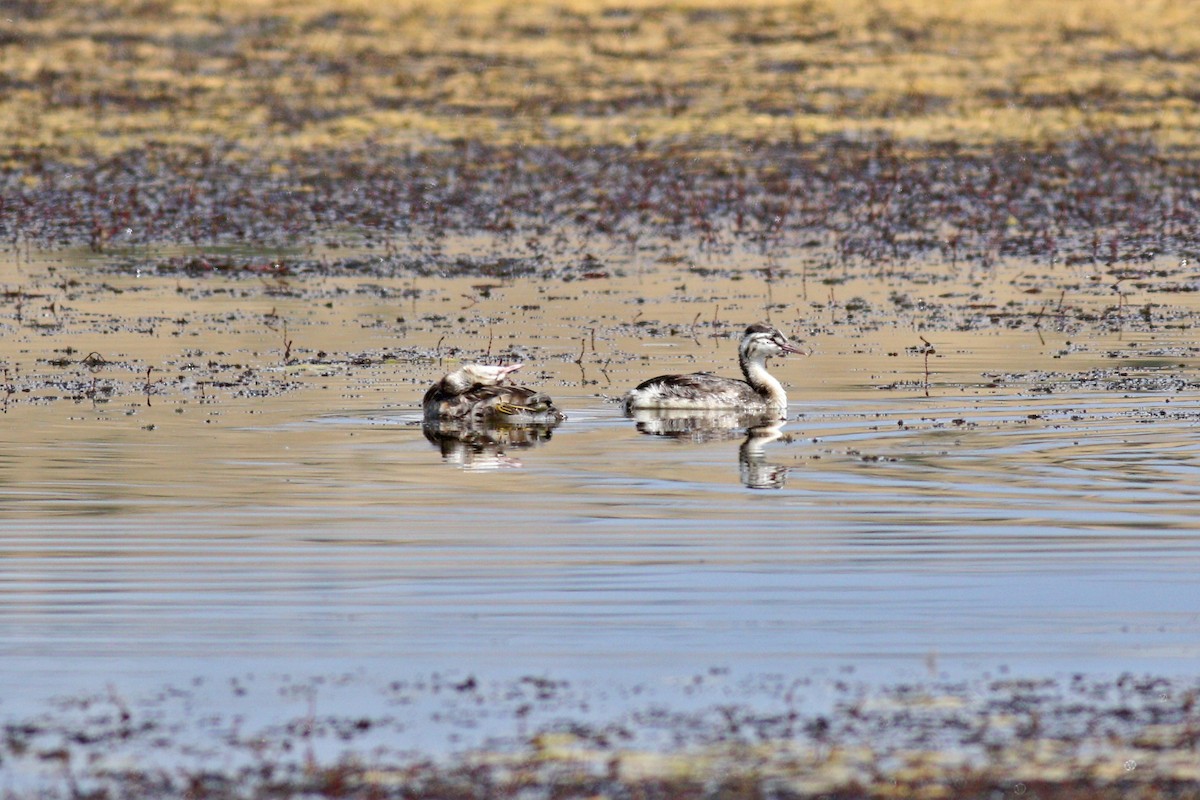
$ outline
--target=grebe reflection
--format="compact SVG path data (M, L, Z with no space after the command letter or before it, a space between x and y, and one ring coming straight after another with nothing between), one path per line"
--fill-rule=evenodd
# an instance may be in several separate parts
M786 466L768 463L764 446L784 437L785 420L776 418L773 412L753 414L722 410L641 409L629 411L629 415L635 422L638 431L646 435L657 436L695 443L742 439L738 452L739 471L743 484L750 488L761 489L778 489L785 485L788 470Z

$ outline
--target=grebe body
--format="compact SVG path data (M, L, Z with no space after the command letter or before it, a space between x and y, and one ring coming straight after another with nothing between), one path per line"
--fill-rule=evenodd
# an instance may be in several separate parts
M767 371L765 359L788 353L804 354L803 350L791 344L779 330L765 323L756 323L747 328L739 344L739 365L746 380L725 378L706 372L661 376L647 380L628 392L624 399L626 413L639 409L674 409L701 410L738 409L744 411L766 411L782 415L786 410L787 400L786 393L778 380Z
M565 418L546 393L526 387L508 384L506 378L522 366L518 363L498 366L477 364L467 364L449 373L429 388L423 399L424 418L427 422L454 420L478 423L501 423L513 425L547 425L556 424Z

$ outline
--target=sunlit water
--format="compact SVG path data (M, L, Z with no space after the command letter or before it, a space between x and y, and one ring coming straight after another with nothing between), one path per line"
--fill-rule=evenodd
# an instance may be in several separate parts
M730 342L616 342L646 358L611 365L589 350L586 364L573 364L579 333L557 339L558 355L534 371L570 418L540 441L464 446L431 442L419 423L418 397L439 365L404 363L290 377L303 385L273 397L127 393L103 403L66 400L31 404L10 396L0 434L0 692L9 713L32 707L47 697L109 686L134 693L203 676L347 674L373 685L441 672L655 682L713 669L891 680L997 671L1192 674L1200 654L1200 438L1200 394L1059 387L1052 394L982 386L997 362L1091 369L1125 339L1097 336L1072 365L1057 362L1068 335L1047 343L1027 333L957 336L924 396L920 360L887 358L889 335L911 344L915 334L883 332L867 340L812 337L813 357L778 370L794 391L786 423L764 435L739 429L671 437L644 432L607 398L651 373L686 368L731 369ZM11 345L10 364L52 352L35 334ZM270 362L277 333L268 331L236 357ZM385 335L351 325L330 336L378 344ZM1187 346L1185 330L1155 339L1155 347ZM150 349L187 347L158 335ZM102 349L82 336L76 350ZM261 313L280 301L255 299Z
M1088 419L1068 424L1024 398L998 398L962 403L902 401L836 409L796 405L779 438L747 449L744 436L701 442L642 434L613 405L565 401L572 418L539 444L444 454L425 438L413 412L368 410L258 423L243 408L225 409L209 443L193 456L165 430L138 432L121 414L37 415L36 431L3 461L4 675L9 685L53 690L141 671L204 672L207 660L268 659L285 670L363 660L396 672L514 667L540 672L663 671L685 664L800 670L844 664L921 672L930 658L958 668L1029 664L1162 671L1191 669L1199 653L1200 546L1193 516L1200 493L1195 421L1156 417L1163 400L1105 403L1097 397L1058 398L1053 408L1088 407ZM35 453L45 469L23 477L23 465ZM746 488L747 477L766 474L767 488Z

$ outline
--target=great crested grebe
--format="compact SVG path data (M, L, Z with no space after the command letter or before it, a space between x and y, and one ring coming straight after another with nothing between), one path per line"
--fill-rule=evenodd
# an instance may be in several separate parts
M521 363L506 365L466 364L448 374L429 388L423 399L424 418L427 422L453 420L482 423L503 423L521 425L555 425L566 417L557 409L548 395L533 389L504 383L506 378L521 367Z
M779 330L765 323L755 323L746 329L739 346L739 365L745 377L745 381L720 377L708 372L661 376L647 380L628 392L624 399L624 407L627 413L637 409L739 409L747 412L760 411L783 414L787 404L786 394L780 382L767 371L765 363L768 358L788 353L805 354L803 350L791 344Z

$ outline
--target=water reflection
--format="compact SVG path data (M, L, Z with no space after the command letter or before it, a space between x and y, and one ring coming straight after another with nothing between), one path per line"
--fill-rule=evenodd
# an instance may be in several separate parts
M423 423L423 432L427 440L439 448L444 460L468 470L486 470L508 468L519 468L523 465L519 458L510 455L508 451L528 449L539 446L551 439L553 430L558 423L543 425L511 425L478 423L462 420L434 420Z
M647 435L660 436L699 443L744 438L738 450L739 470L743 484L752 489L779 489L785 485L788 467L768 463L764 449L766 445L784 436L782 429L787 422L768 414L748 414L730 410L635 409L630 412L638 431Z
M748 488L759 489L779 489L785 485L788 470L786 466L767 463L764 445L783 437L782 428L786 422L782 420L774 420L767 424L749 428L745 439L739 447L739 469L742 481Z

